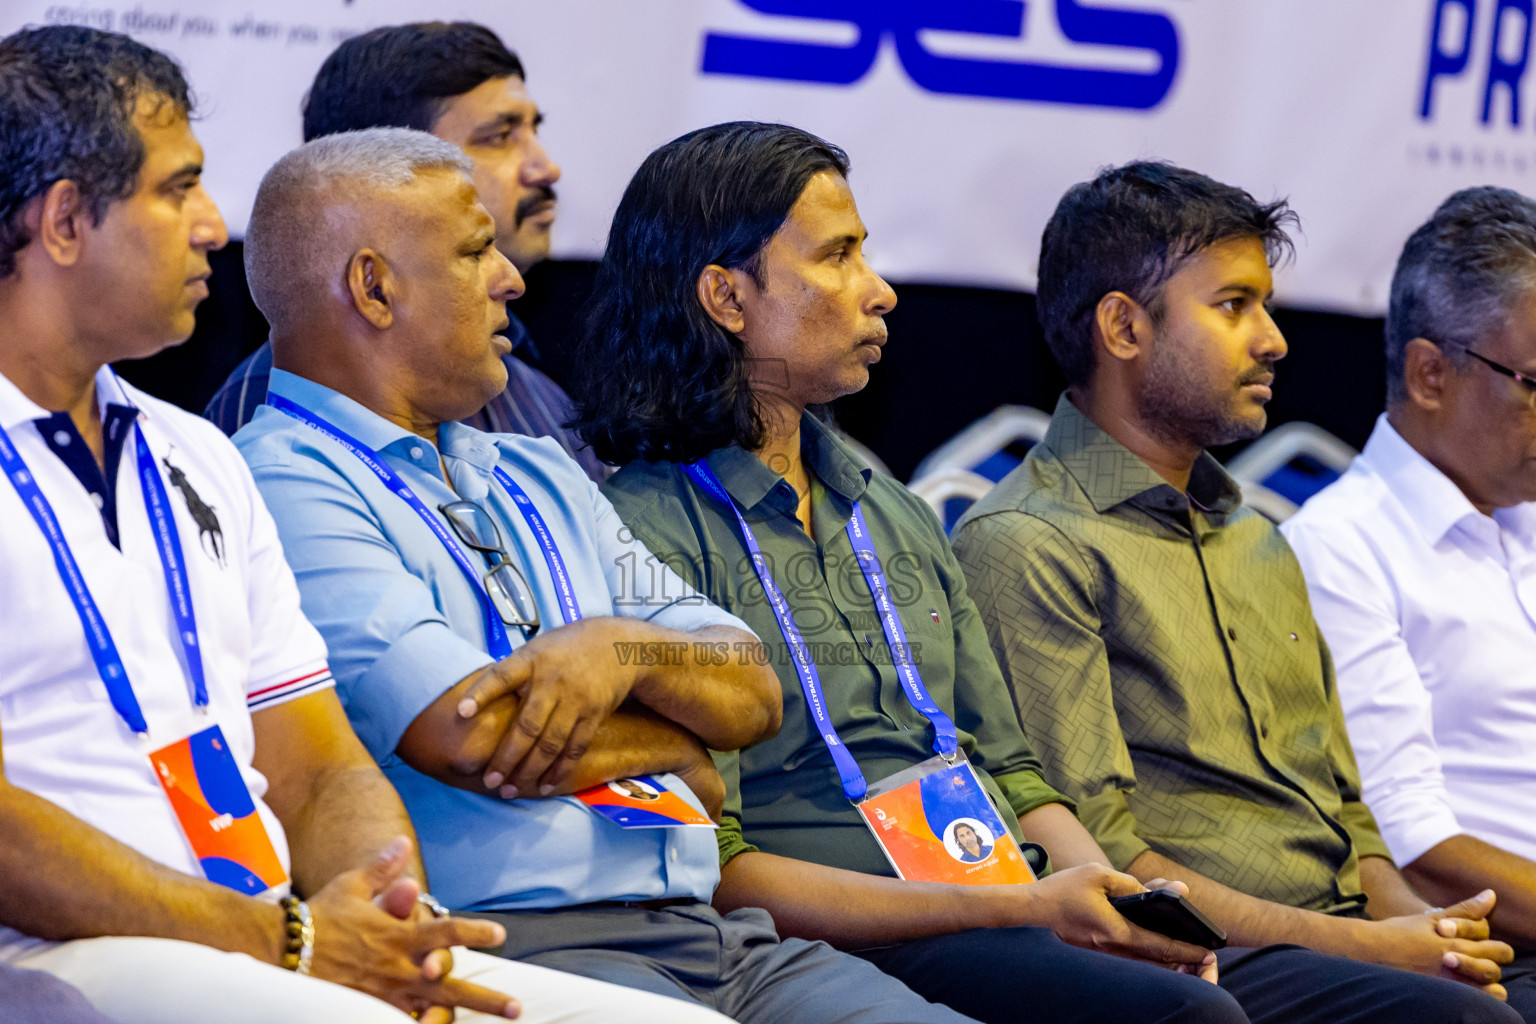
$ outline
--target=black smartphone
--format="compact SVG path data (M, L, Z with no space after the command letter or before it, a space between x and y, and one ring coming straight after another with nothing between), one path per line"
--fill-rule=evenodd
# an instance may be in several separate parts
M1109 898L1109 902L1128 920L1141 927L1181 941L1213 950L1225 947L1228 941L1225 932L1208 919L1181 894L1168 888Z

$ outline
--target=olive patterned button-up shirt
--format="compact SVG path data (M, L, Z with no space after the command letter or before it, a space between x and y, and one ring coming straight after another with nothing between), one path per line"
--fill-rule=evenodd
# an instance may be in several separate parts
M953 539L1027 735L1046 766L1046 780L1077 802L1080 817L1119 869L1147 849L1255 897L1322 912L1361 914L1360 856L1390 856L1360 795L1358 770L1346 734L1329 654L1313 618L1299 564L1274 525L1241 503L1240 488L1208 453L1197 463L1186 495L1177 491L1062 397L1045 440L958 524Z

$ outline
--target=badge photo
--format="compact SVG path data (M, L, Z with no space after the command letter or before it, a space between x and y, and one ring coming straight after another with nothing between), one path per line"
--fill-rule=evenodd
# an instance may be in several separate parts
M590 807L593 811L622 828L718 827L713 821L651 775L616 780L576 793L575 797Z
M875 783L858 809L898 876L906 880L947 882L961 884L1025 884L1036 880L1020 847L1002 821L972 766L960 754L953 765L939 756Z

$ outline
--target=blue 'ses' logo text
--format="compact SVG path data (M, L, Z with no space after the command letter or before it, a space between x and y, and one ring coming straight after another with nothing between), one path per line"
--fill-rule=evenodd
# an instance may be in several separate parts
M1474 53L1474 30L1479 24L1478 7L1491 9L1493 15L1482 88L1481 122L1486 125L1492 118L1495 95L1507 94L1510 126L1520 124L1520 90L1531 56L1533 17L1533 0L1495 0L1490 7L1473 0L1432 0L1433 11L1420 107L1420 119L1431 120L1437 79L1456 78L1466 74L1475 59L1482 65L1482 54Z
M858 31L855 41L847 46L754 38L712 33L706 37L702 70L707 73L839 84L858 82L874 66L883 36L892 36L902 66L917 85L932 92L1015 100L1148 110L1160 104L1170 90L1179 63L1179 37L1173 20L1159 13L1092 8L1076 0L1053 0L1061 32L1069 42L1147 51L1157 57L1157 69L1147 72L936 55L922 44L918 33L931 30L1020 39L1023 35L1027 0L739 0L744 6L764 14L849 23Z

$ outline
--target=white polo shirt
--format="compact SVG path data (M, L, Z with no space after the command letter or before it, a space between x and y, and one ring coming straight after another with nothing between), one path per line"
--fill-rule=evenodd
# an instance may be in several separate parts
M1365 448L1344 476L1314 497L1282 527L1306 574L1314 614L1336 661L1339 693L1362 776L1363 794L1396 861L1407 864L1450 837L1463 833L1536 861L1536 504L1480 513L1454 483L1406 442L1382 416Z
M5 778L160 863L202 878L202 871L151 768L148 753L215 724L220 725L286 871L290 860L282 827L262 800L267 780L251 766L254 749L251 713L333 685L322 639L300 612L299 595L272 521L237 450L214 425L132 388L104 367L95 379L101 409L111 402L140 409L138 424L165 482L189 576L210 702L207 712L196 711L163 570L140 485L133 436L126 440L116 479L120 550L109 541L100 511L74 473L47 447L33 420L50 415L0 375L0 421L53 509L87 585L111 633L150 730L147 739L135 735L112 706L48 544L10 479L0 475L0 748ZM0 962L41 941L0 926ZM194 520L184 489L173 484L165 462L175 467L216 522Z

